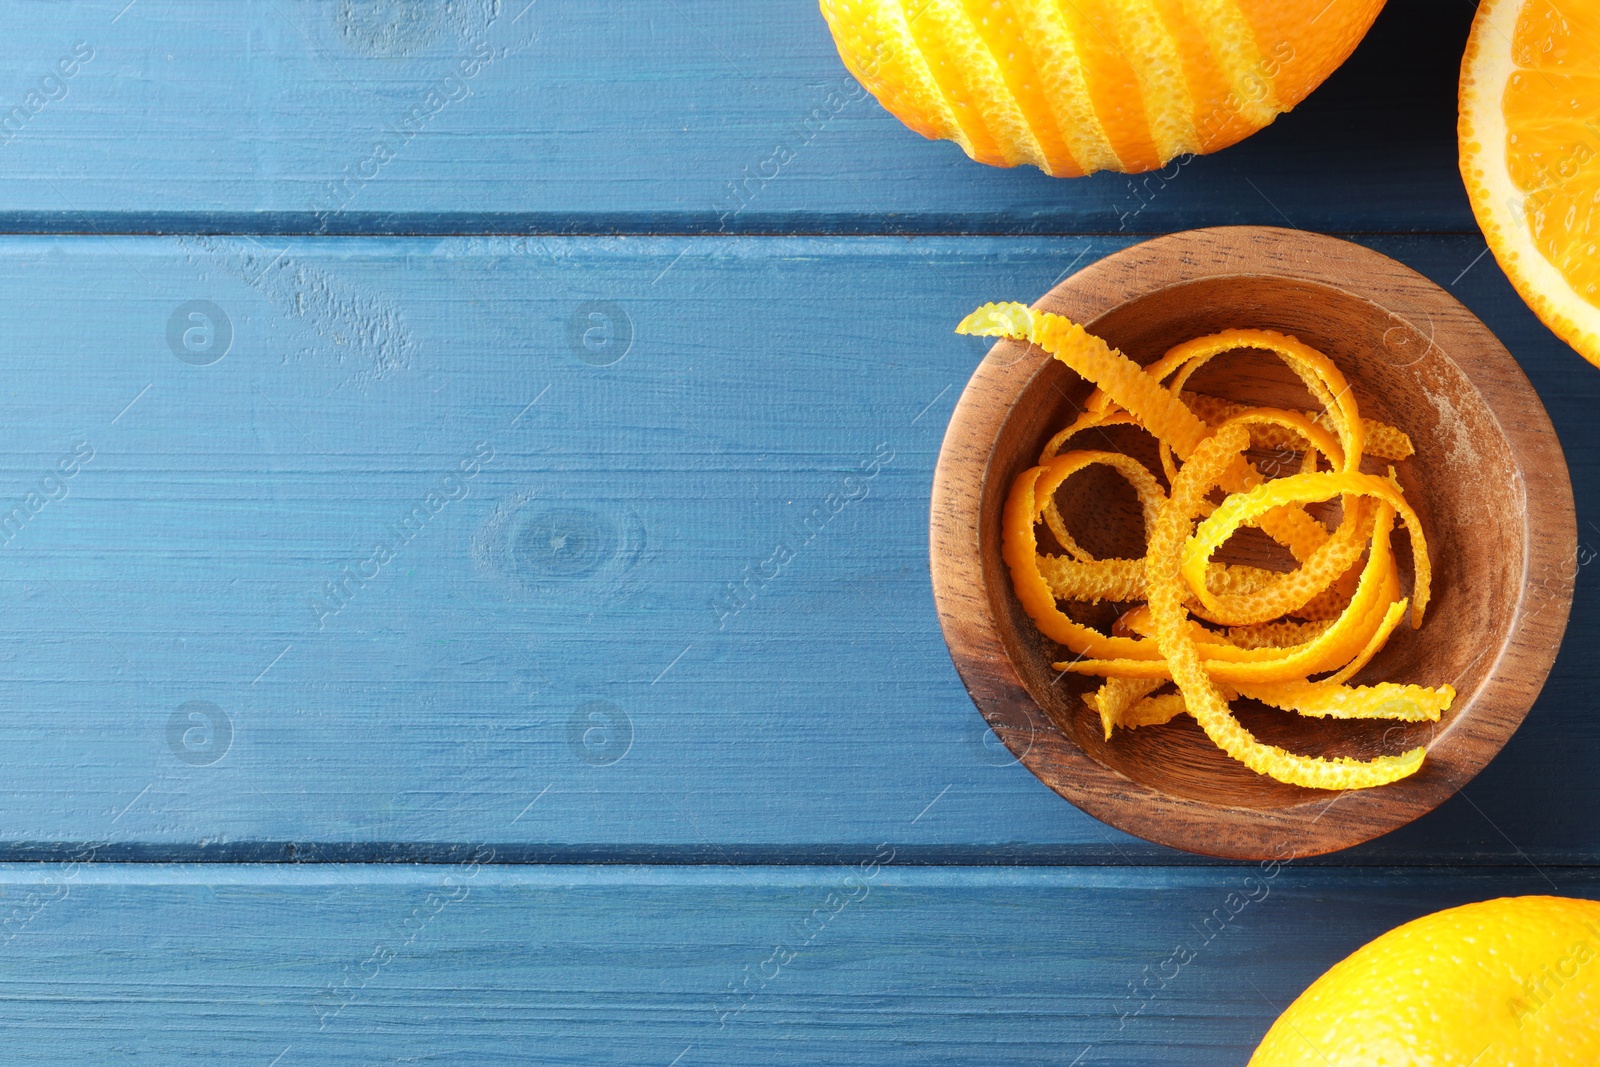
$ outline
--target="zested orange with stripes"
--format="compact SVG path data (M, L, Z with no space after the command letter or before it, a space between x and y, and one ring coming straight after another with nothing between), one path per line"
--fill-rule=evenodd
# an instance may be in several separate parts
M1165 165L1177 156L1212 152L1237 142L1297 105L1350 54L1382 7L1383 0L995 0L820 0L842 58L853 75L892 113L925 137L952 140L979 162L1000 166L1031 164L1054 176L1079 176L1102 170L1141 172Z

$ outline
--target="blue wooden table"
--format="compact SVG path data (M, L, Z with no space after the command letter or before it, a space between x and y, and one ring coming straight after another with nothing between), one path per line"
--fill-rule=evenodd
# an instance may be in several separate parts
M1571 463L1584 565L1600 552L1600 376L1537 323L1486 253L1455 171L1454 94L1469 4L1397 0L1348 64L1305 104L1244 145L1152 175L1063 181L983 167L903 129L847 77L812 0L109 1L8 6L0 52L0 285L6 383L0 439L0 1021L7 1062L305 1064L1241 1064L1278 1011L1325 968L1386 928L1450 904L1521 892L1600 896L1596 573L1583 566L1567 641L1537 707L1500 757L1451 802L1404 830L1335 856L1262 865L1209 862L1125 836L1076 811L1013 762L973 709L945 653L930 597L926 532L931 470L949 412L984 346L950 330L979 301L1032 298L1075 268L1154 233L1229 222L1287 225L1349 236L1404 261L1455 293L1505 341L1545 400Z

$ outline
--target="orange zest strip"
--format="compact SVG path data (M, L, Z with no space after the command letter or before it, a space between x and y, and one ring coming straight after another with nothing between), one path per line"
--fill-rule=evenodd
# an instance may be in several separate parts
M1373 458L1401 462L1415 454L1414 444L1404 431L1382 422L1363 417L1361 421L1365 439L1364 454ZM1225 399L1184 390L1179 397L1196 415L1209 424L1215 426L1233 416L1252 409L1248 405ZM1299 451L1301 440L1297 435L1277 427L1262 425L1252 427L1251 448L1266 451L1285 449ZM1327 416L1308 411L1303 414L1318 425L1331 430L1333 422Z
M1117 725L1131 729L1147 726L1165 724L1179 715L1188 712L1181 693L1174 692L1147 697L1138 701L1123 712Z
M1114 425L1133 424L1134 420L1127 413L1118 411L1086 411L1068 427L1054 435L1041 452L1040 465L1047 464L1071 438L1082 432ZM1046 523L1062 548L1075 559L1084 562L1094 561L1094 557L1079 546L1069 533L1052 495L1046 494L1048 498L1043 514Z
M1358 469L1365 437L1354 397L1343 374L1326 356L1292 337L1269 330L1227 330L1186 342L1171 349L1167 357L1183 359L1168 388L1178 398L1190 376L1209 360L1222 353L1240 349L1257 349L1277 354L1300 379L1314 398L1324 406L1326 418L1341 442L1344 469ZM1327 539L1326 532L1297 509L1287 509L1264 518L1261 528L1287 547L1302 562ZM1240 492L1253 486L1260 478L1242 481L1236 477L1225 480L1224 487L1230 492ZM1163 467L1170 467L1163 450Z
M1159 362L1154 375L1067 318L1014 302L985 304L965 318L955 329L960 334L1004 337L1033 342L1087 380L1096 383L1107 401L1120 407L1182 460L1212 431L1177 399L1177 385L1170 391L1161 386L1159 376L1167 368L1195 358L1180 344ZM1292 338L1269 331L1233 331L1198 340L1210 342L1215 349L1204 357L1241 347L1265 347L1298 360L1313 361L1324 374L1318 377L1291 361L1312 392L1342 416L1345 410L1335 400L1341 390L1350 406L1355 403L1342 376L1325 357ZM1264 521L1262 528L1303 560L1327 539L1327 533L1307 515L1288 513ZM1260 480L1244 459L1238 459L1236 475L1224 484L1230 492L1241 491ZM1359 429L1354 434L1341 422L1338 435L1348 458L1353 448L1358 463L1361 444Z
M1327 500L1338 495L1372 497L1394 509L1403 521L1411 538L1415 574L1412 611L1413 627L1420 627L1429 596L1431 568L1420 522L1393 481L1358 472L1344 471L1294 475L1262 484L1246 492L1230 496L1202 524L1184 550L1182 573L1191 586L1205 581L1204 562L1235 530L1273 509L1291 503L1303 504Z
M1083 694L1083 700L1100 715L1105 740L1110 740L1115 726L1125 725L1123 718L1131 706L1164 684L1161 680L1113 678L1108 680L1093 694Z
M1413 722L1437 721L1453 701L1455 693L1450 685L1436 688L1388 683L1367 687L1334 686L1328 683L1298 682L1269 687L1246 687L1239 694L1280 709L1315 718L1358 719L1378 719ZM1128 728L1163 723L1188 710L1181 693L1171 693L1138 700L1118 712L1111 724ZM1145 682L1157 686L1163 683Z
M1380 502L1372 549L1355 596L1336 622L1320 630L1312 640L1286 648L1238 648L1225 638L1188 623L1186 629L1216 681L1259 683L1286 681L1337 668L1365 652L1369 656L1382 644L1377 634L1387 626L1392 631L1393 608L1385 606L1398 590L1388 536L1394 513L1386 502ZM1079 673L1151 678L1171 677L1169 665L1150 658L1143 648L1135 661L1110 662L1085 656L1074 662L1055 664L1056 669ZM1134 610L1118 622L1125 630L1155 634L1147 611ZM1235 440L1242 431L1236 424L1224 428L1228 437ZM1192 484L1192 479L1180 479L1180 484ZM1391 484L1375 478L1374 482L1384 486Z
M1342 373L1326 356L1291 336L1268 330L1235 329L1197 338L1175 347L1171 353L1186 353L1183 362L1169 386L1175 397L1193 373L1216 355L1239 349L1259 349L1277 354L1302 381L1315 399L1323 405L1351 465L1358 464L1364 448L1363 428L1352 392Z
M1049 585L1056 599L1097 603L1101 601L1127 602L1143 599L1145 584L1143 560L1118 559L1082 562L1056 556L1042 555L1037 557L1036 567Z
M1216 681L1239 684L1290 681L1342 666L1364 650L1384 621L1393 563L1387 537L1395 513L1385 504L1380 504L1373 547L1350 605L1334 624L1306 643L1285 649L1251 650L1237 648L1220 641L1202 649L1190 622L1167 634L1170 640L1179 635L1200 662L1204 653L1205 668ZM1171 655L1166 654L1167 663L1140 659L1111 663L1088 658L1056 665L1056 669L1088 674L1123 674L1142 677L1178 677L1171 671ZM1155 537L1146 562L1152 637L1160 644L1163 634L1154 595L1170 582L1179 582L1174 596L1182 609L1182 585L1176 572L1169 576L1153 570ZM1170 530L1172 523L1163 523L1157 532Z
M1430 595L1431 567L1423 531L1397 480L1361 473L1364 448L1380 459L1405 459L1416 449L1400 429L1361 417L1348 383L1333 361L1295 338L1268 330L1227 330L1176 345L1146 369L1064 317L1009 303L985 305L964 319L957 332L1025 340L1039 346L1094 386L1081 416L1046 443L1038 466L1019 474L1005 503L1001 549L1020 603L1044 635L1077 655L1054 669L1105 679L1083 702L1097 714L1108 743L1116 730L1155 726L1187 712L1224 753L1263 775L1311 789L1356 789L1389 783L1416 772L1426 757L1424 747L1367 761L1301 755L1257 740L1234 716L1229 703L1241 697L1311 718L1437 721L1455 699L1453 687L1400 684L1348 685L1385 646L1407 614L1420 627ZM1054 498L1072 474L1096 464L1112 467L1136 489L1148 544L1143 558L1097 560L1074 541ZM1301 380L1322 412L1250 406L1185 390L1189 378L1214 357L1242 348L1272 352ZM1117 452L1061 451L1087 429L1133 424L1154 436L1169 492L1141 462ZM1300 565L1287 573L1212 561L1236 531L1257 527L1288 549ZM1106 635L1063 614L1057 601L1130 604ZM1396 520L1408 531L1414 572L1410 597L1404 597L1391 539ZM1294 473L1253 465L1244 453L1267 447L1298 456ZM1305 506L1337 498L1344 513L1332 534ZM1045 523L1066 555L1041 555L1035 529Z
M1099 385L1106 395L1154 435L1170 443L1181 459L1187 457L1211 431L1142 367L1068 319L1018 303L990 304L978 308L958 325L957 333L982 336L999 336L1033 342L1086 379Z
M1152 474L1135 459L1121 453L1082 450L1057 456L1042 464L1038 469L1042 472L1034 490L1038 498L1038 512L1042 513L1045 504L1051 502L1057 489L1073 474L1091 465L1110 466L1132 485L1138 495L1147 530L1166 501L1166 495Z
M1351 719L1387 719L1405 721L1437 721L1454 700L1455 692L1451 686L1429 687L1383 683L1374 686L1352 687L1326 682L1296 681L1266 686L1242 688L1241 693L1271 706L1309 717Z
M1376 653L1382 649L1403 618L1408 604L1407 597L1390 602L1379 625L1360 651L1336 673L1323 680L1327 683L1337 685L1345 683L1365 667ZM1398 593L1398 580L1391 574L1392 589L1386 594L1392 597Z
M1306 621L1281 620L1229 628L1226 632L1226 640L1235 646L1248 649L1269 648L1283 648L1298 645L1315 639L1331 625L1332 620Z
M1186 631L1179 567L1196 500L1206 492L1232 456L1248 445L1248 432L1241 426L1224 427L1194 455L1173 487L1167 508L1151 533L1147 558L1151 612L1156 628L1156 639L1187 707L1209 738L1229 755L1257 772L1287 783L1321 789L1363 788L1392 782L1417 771L1427 751L1419 747L1399 756L1384 756L1368 762L1302 756L1258 741L1236 718L1201 661L1198 648ZM1379 528L1387 526L1388 516L1380 511ZM1371 563L1363 575L1363 586L1371 569Z
M1217 595L1208 587L1209 559L1199 557L1199 550L1185 554L1184 576L1208 620L1225 625L1240 626L1266 622L1297 610L1318 595L1357 563L1373 534L1375 513L1357 497L1334 536L1325 542L1297 569L1281 576L1266 586L1246 595Z
M1060 452L1067 441L1078 434L1089 430L1108 426L1136 424L1132 416L1125 412L1112 410L1086 410L1079 418L1066 428L1054 435L1041 451L1040 464L1046 463Z
M1021 605L1045 636L1083 656L1143 658L1159 654L1147 642L1119 637L1108 637L1069 618L1057 608L1054 595L1037 567L1037 544L1033 528L1038 515L1034 487L1045 468L1034 467L1019 474L1007 500L1003 517L1002 556L1007 565Z

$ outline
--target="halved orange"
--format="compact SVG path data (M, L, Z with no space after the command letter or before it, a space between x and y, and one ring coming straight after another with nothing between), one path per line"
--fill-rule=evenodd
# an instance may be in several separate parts
M1526 302L1553 331L1592 363L1600 365L1600 124L1600 6L1589 0L1484 0L1479 6L1462 64L1459 101L1460 168L1477 220L1498 263Z

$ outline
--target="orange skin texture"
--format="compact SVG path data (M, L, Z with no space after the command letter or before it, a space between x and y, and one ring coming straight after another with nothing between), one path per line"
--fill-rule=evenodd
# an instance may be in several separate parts
M1250 1067L1324 1067L1328 1065L1472 1065L1476 1067L1587 1067L1600 1062L1600 902L1532 895L1474 903L1425 916L1382 935L1331 968L1284 1011L1249 1061Z

